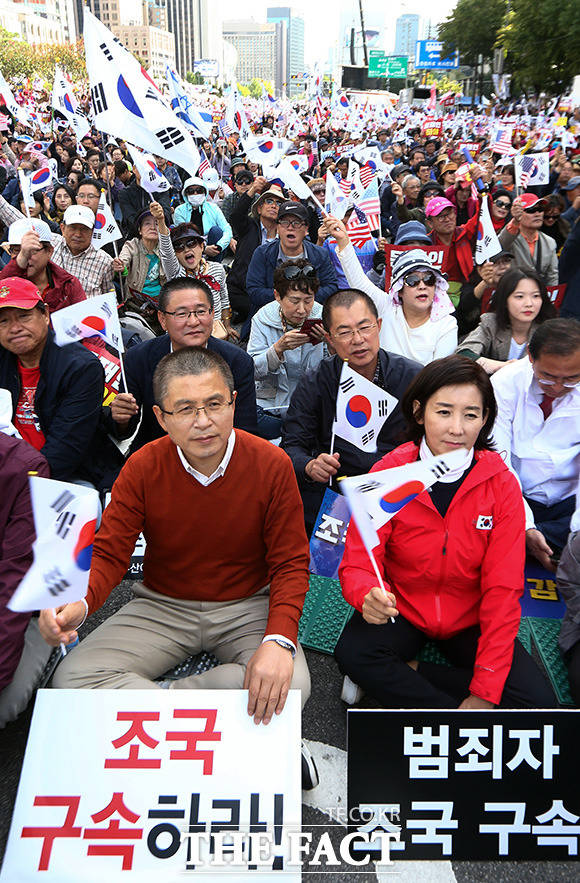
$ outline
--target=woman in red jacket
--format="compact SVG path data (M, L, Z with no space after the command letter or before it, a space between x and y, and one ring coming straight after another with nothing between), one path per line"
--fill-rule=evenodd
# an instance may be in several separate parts
M341 671L385 707L487 709L499 704L511 707L553 707L554 697L538 668L516 638L519 625L525 551L524 516L521 488L498 454L492 451L490 434L497 413L491 381L479 365L458 355L431 362L416 376L401 401L411 440L383 457L371 470L378 471L462 449L465 454L463 463L405 505L378 532L380 542L373 552L388 591L380 590L370 561L354 523L350 525L339 575L344 597L356 609L334 651ZM430 638L435 641L451 666L415 661L420 650Z

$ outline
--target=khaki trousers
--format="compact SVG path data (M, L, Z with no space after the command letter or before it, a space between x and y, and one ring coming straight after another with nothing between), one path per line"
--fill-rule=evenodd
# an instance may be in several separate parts
M172 689L243 689L246 665L264 637L269 607L269 591L267 586L248 598L227 602L213 602L176 599L160 595L137 581L134 585L135 597L96 629L64 658L54 674L53 686L57 688L151 689L160 687L154 680L188 657L204 651L213 653L221 663L208 671L172 682ZM300 690L303 706L310 695L310 676L302 648L298 644L291 688Z

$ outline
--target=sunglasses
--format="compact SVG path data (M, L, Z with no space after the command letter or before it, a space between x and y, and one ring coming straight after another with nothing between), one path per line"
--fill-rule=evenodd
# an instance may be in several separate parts
M545 220L555 220L559 218L561 214L562 213L559 212L555 213L545 214L544 217Z
M509 201L505 201L498 199L494 201L497 206L501 208L509 209L511 204Z
M435 286L436 280L436 275L431 271L424 272L426 273L412 272L404 277L404 284L412 288L417 287L421 281L426 285L430 287Z
M311 264L306 264L304 267L292 266L284 268L283 273L285 279L289 281L302 277L308 279L318 276L315 269Z
M191 238L174 244L174 250L176 254L181 252L191 247L204 244L204 240L197 238Z
M524 209L524 213L530 215L544 212L544 208L541 203L538 203L533 206L529 208Z

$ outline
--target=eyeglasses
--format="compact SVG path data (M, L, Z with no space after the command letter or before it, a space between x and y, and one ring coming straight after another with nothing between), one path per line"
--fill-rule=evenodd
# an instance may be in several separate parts
M497 199L498 200L494 200L495 205L496 205L501 208L509 209L511 205L510 201L505 201Z
M184 323L193 315L198 320L202 320L212 312L209 308L202 307L193 310L181 309L172 312L168 311L163 311L165 315L171 316L177 323Z
M580 387L580 380L573 381L565 380L560 383L564 388L571 389L575 388ZM541 386L551 387L555 385L558 381L544 379L537 377L536 379Z
M297 219L293 220L288 218L286 218L278 222L279 226L284 227L282 228L298 229L303 226L305 226L305 222L301 220Z
M191 405L186 405L178 409L171 411L165 410L160 407L160 409L163 413L174 417L176 421L184 423L192 419L197 419L199 412L203 411L210 420L217 418L229 406L233 403L233 398L229 401L215 401L209 402L206 406L198 407Z
M417 287L422 280L426 286L435 286L436 282L436 277L434 273L430 271L423 273L414 272L410 273L404 277L404 284L412 288Z
M354 335L358 333L364 338L368 337L377 326L377 323L369 323L356 328L337 332L331 335L331 336L344 342L349 342L354 340Z
M13 257L17 257L21 250L21 245L10 245L9 248L10 255ZM37 254L52 247L50 243L44 243L46 244L41 244L41 246L33 251L33 254Z
M303 277L307 279L310 279L317 276L317 272L313 266L307 263L304 267L299 267L295 265L284 268L283 273L285 279L289 281Z
M176 254L181 252L188 248L193 247L204 244L204 240L196 238L192 238L187 240L181 241L174 245L174 250Z
M262 200L262 204L266 205L270 205L279 204L280 202L281 201L274 197L267 197Z

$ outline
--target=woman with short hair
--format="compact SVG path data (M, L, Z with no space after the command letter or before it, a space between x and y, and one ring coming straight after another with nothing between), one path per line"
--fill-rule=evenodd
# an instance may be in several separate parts
M449 468L428 490L400 479L399 505L392 517L377 530L379 541L373 552L386 590L377 585L377 577L354 522L349 525L339 576L344 597L356 609L334 651L342 674L385 707L486 709L502 704L509 707L551 707L555 700L536 665L517 639L521 613L519 600L524 586L525 534L524 506L518 481L492 446L491 433L497 408L490 380L482 368L473 361L455 355L430 363L415 377L401 401L410 440L383 457L371 470L372 474L441 456L450 455ZM450 666L416 660L428 640L434 641ZM385 511L393 511L393 501L385 494Z

